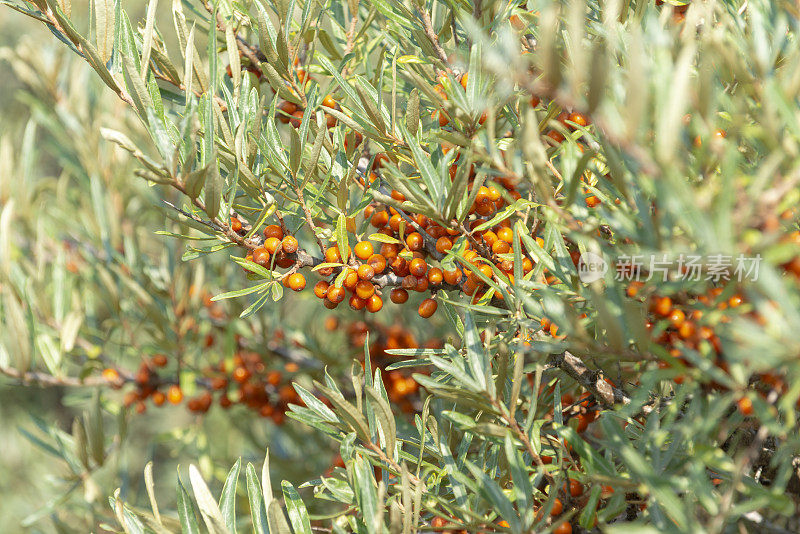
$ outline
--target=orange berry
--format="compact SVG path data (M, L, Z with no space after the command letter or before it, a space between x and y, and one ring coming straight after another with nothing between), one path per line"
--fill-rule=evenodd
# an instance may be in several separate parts
M465 91L467 86L468 80L468 73L465 73L461 76L460 83L464 89Z
M264 246L256 248L253 252L251 261L263 267L268 267L270 259L270 254Z
M363 299L367 299L372 296L375 292L375 286L371 282L364 280L360 280L356 286L355 291L358 296Z
M742 397L737 401L737 405L738 409L742 415L748 416L752 415L753 411L753 407L752 402L749 397Z
M419 315L424 318L428 318L432 316L436 311L438 307L437 302L433 299L430 298L423 300L419 306L418 311Z
M336 102L332 97L331 95L326 95L322 102L322 106L330 108L335 108L336 106Z
M656 300L654 304L653 311L662 316L665 317L669 316L672 310L672 300L668 297L661 297Z
M366 305L367 301L356 294L353 294L349 300L349 304L350 308L356 311L362 310Z
M283 113L278 115L278 120L286 125L290 120L290 116L297 111L297 106L293 103L288 101L284 101L279 104L278 109Z
M574 112L569 115L568 120L583 127L587 126L590 122L587 117L579 113Z
M174 405L180 404L183 399L183 393L179 385L171 385L168 390L167 394L167 398L170 403Z
M499 239L492 244L491 249L494 254L504 254L510 252L510 245L506 242Z
M423 275L427 272L428 266L424 259L418 258L413 258L409 264L409 270L410 274L418 277Z
M271 254L273 254L280 248L282 244L280 239L273 237L265 239L263 247Z
M387 265L386 259L380 254L371 254L367 260L367 264L374 269L375 274L379 274L383 272Z
M584 491L583 486L581 483L574 479L570 479L568 483L569 484L565 483L562 489L565 493L569 492L570 496L577 497L581 495Z
M585 198L586 207L593 208L601 204L601 200L596 196L595 195L592 195Z
M296 238L292 236L287 236L283 238L282 245L283 251L288 254L296 252L299 248L299 244Z
M329 287L326 295L326 299L332 303L337 304L343 301L345 296L345 289L341 287L332 286Z
M414 251L420 250L422 248L424 241L421 234L417 232L412 232L406 236L406 244L409 250Z
M363 264L358 267L357 272L358 277L362 280L366 280L367 281L372 279L375 275L375 271L373 267L368 264Z
M368 298L366 306L367 310L372 313L376 313L382 309L383 303L382 299L378 294L374 294Z
M437 267L432 267L428 272L428 280L431 285L438 285L442 283L443 279L443 271Z
M300 273L294 273L289 276L287 280L287 286L294 291L299 291L303 290L306 286L306 280L304 276Z
M376 211L372 216L370 222L371 225L376 228L383 228L388 222L390 217L388 212L384 210Z
M568 522L564 522L559 525L553 530L553 534L572 534L573 530L571 524Z
M334 246L328 248L325 252L325 261L328 263L342 263L342 258L338 246Z
M393 303L398 304L402 304L408 301L409 295L407 290L402 288L394 288L390 293L390 299Z
M163 392L157 391L153 393L152 398L153 403L157 406L161 406L165 403L166 399L166 395Z
M563 505L560 499L556 498L554 501L553 506L551 509L550 515L553 516L557 516L561 514L563 510Z
M323 280L316 283L314 287L314 293L318 298L322 299L326 297L327 292L330 285L328 282Z
M120 376L117 370L111 368L107 368L102 371L102 376L104 380L111 383L115 383L120 381Z
M373 253L373 245L368 241L362 241L357 243L354 249L354 252L357 258L363 261L367 260Z
M457 267L452 270L447 270L443 271L443 278L446 283L450 285L457 285L460 281L462 277L462 271Z
M329 316L325 318L324 326L327 331L335 331L339 325L339 321L337 317L333 316Z
M168 364L168 359L166 355L162 354L155 354L151 360L152 364L157 367L164 367Z
M356 271L348 268L344 280L343 284L346 289L351 290L355 290L356 286L360 280Z
M452 241L449 237L443 236L437 239L436 246L436 250L440 253L445 255L446 251L452 249L453 245Z

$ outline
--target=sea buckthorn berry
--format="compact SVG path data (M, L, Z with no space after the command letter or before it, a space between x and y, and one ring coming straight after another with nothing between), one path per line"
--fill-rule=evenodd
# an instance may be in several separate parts
M496 232L497 238L509 244L513 243L513 230L509 227L500 227Z
M231 230L238 234L242 231L242 225L241 221L237 218L235 217L231 217L230 220L230 226Z
M362 310L366 305L366 300L358 295L354 294L349 300L349 304L350 308L356 311Z
M464 73L461 77L460 79L460 83L464 89L465 91L467 86L468 80L468 73Z
M576 112L574 112L568 115L568 120L583 127L587 126L590 122L588 118L581 114Z
M557 516L561 514L563 510L563 505L560 499L556 498L551 509L550 514L552 516Z
M351 290L355 290L357 284L359 280L357 272L353 269L348 268L346 271L346 274L343 281L343 285L346 289Z
M583 485L575 479L571 479L563 485L562 489L565 493L569 493L570 497L578 497L584 492Z
M325 252L325 259L327 263L342 263L342 258L338 246L334 246L328 248Z
M424 259L417 258L413 258L409 264L409 270L410 274L418 277L423 275L427 272L428 266Z
M265 240L263 246L270 254L274 254L281 246L281 240L274 237L270 237Z
M419 306L418 311L419 315L424 318L428 318L432 316L436 311L438 307L437 302L433 299L429 298L422 301Z
M263 267L268 267L270 259L270 254L265 247L259 247L253 250L251 261Z
M437 110L433 112L432 117L436 119L440 127L445 127L450 121L449 117L444 110Z
M297 107L294 103L287 101L283 101L278 107L283 113L278 115L279 121L285 124L290 121L290 116L297 111Z
M376 313L382 309L383 305L383 300L378 294L374 294L367 299L366 307L368 311L372 313Z
M370 281L375 275L375 271L371 265L367 264L363 264L358 267L357 272L358 277L362 280Z
M669 316L672 310L672 300L668 297L660 297L655 300L653 307L653 311L658 314L664 317Z
M171 385L168 390L167 394L167 398L170 403L174 405L180 404L183 399L183 393L179 385Z
M494 254L504 254L510 252L510 245L506 242L499 239L492 244L491 249Z
M241 384L248 381L251 376L251 372L247 368L243 366L238 366L240 367L235 368L232 376L235 381Z
M371 267L376 275L382 273L385 269L387 265L386 259L380 254L372 254L367 260L367 264Z
M402 288L409 290L415 290L417 285L416 276L410 274L405 276L401 282Z
M679 328L684 323L685 319L685 315L683 311L678 309L673 309L669 315L669 320L674 328Z
M306 280L304 276L300 273L294 273L289 276L287 280L287 286L294 291L298 292L302 290L306 287Z
M406 198L404 194L396 190L392 190L391 193L391 198L400 202L405 202Z
M417 232L410 232L406 237L406 244L409 250L414 251L420 250L423 246L424 241L421 234Z
M161 406L165 403L166 399L166 395L163 392L159 391L155 391L152 396L152 400L155 406Z
M393 303L398 304L402 304L408 301L409 297L408 290L401 288L394 288L390 293L390 299Z
M330 94L326 95L321 104L325 107L331 108L335 108L336 106L336 102Z
M572 534L573 530L571 524L568 522L564 522L559 525L553 530L553 534Z
M375 286L371 282L364 280L360 280L356 285L355 290L357 295L362 299L366 299L372 296L375 292Z
M363 261L367 260L373 253L374 251L372 243L368 241L361 241L355 245L354 252L357 258Z
M314 287L314 293L318 298L322 299L326 297L328 289L330 285L327 281L322 280L317 282Z
M376 211L372 216L370 222L371 225L376 228L383 228L388 222L390 217L388 212L385 209L380 211Z
M482 234L482 238L485 244L491 247L498 238L494 231L488 230Z
M164 354L157 354L152 357L151 362L154 366L159 367L164 367L168 364L168 359L166 355Z
M403 257L397 256L391 261L390 265L394 273L398 276L406 276L408 273L408 263Z
M443 271L443 278L446 283L450 285L457 285L460 281L463 275L461 270L457 267L451 270L447 270Z
M299 244L296 238L292 236L285 236L282 241L282 248L285 253L291 254L297 251L299 247Z
M452 249L453 245L452 241L449 237L443 236L438 239L436 243L436 250L440 253L444 254L448 250Z
M585 203L587 207L592 208L593 208L601 204L601 200L596 196L592 195L585 198Z
M337 317L333 316L327 316L324 322L324 326L327 331L335 331L339 326L339 321Z
M429 283L428 278L424 276L419 276L421 277L416 277L416 284L415 291L420 292L424 292L428 290L430 284Z
M741 397L737 402L737 407L741 414L746 416L750 416L753 412L753 408L752 401L747 397Z
M329 287L326 295L326 299L332 303L337 304L343 301L345 297L345 289L342 287L332 286Z
M565 139L565 137L561 133L556 130L552 130L548 132L547 137L549 138L557 144L562 143Z
M400 232L400 227L403 222L402 217L398 214L396 214L391 216L388 223L388 227L394 232Z
M290 122L294 128L299 128L302 122L304 114L302 110L298 110L291 114Z
M438 285L442 283L443 279L443 272L439 267L434 267L428 270L428 280L431 285Z

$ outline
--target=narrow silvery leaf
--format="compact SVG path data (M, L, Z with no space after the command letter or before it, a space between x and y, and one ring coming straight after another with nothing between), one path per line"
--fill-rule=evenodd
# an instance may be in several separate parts
M205 204L205 211L209 217L214 218L218 215L220 209L222 188L222 179L216 161L212 161L206 179L205 192L204 196Z
M144 32L143 37L141 71L141 78L146 80L149 69L149 65L155 27L155 17L158 4L158 0L150 0L148 5Z
M144 472L145 483L148 496L155 521L160 525L162 524L160 513L155 494L153 474L153 462L148 462L145 467Z
M115 10L113 4L113 0L94 0L95 12L95 29L98 54L103 61L107 64L111 57L114 44Z
M196 501L202 517L209 531L215 534L227 534L228 531L226 527L220 510L208 487L198 469L194 465L190 465L189 470L191 484Z

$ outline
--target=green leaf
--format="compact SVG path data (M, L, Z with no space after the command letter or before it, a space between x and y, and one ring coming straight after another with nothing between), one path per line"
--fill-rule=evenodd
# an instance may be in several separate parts
M180 476L178 476L177 483L177 504L178 514L181 526L182 533L191 534L200 534L200 530L192 501L181 481Z
M389 458L395 459L396 433L396 422L390 406L380 393L373 388L367 387L365 390L369 398L370 403L379 422L383 433L386 445L386 453Z
M295 534L312 534L309 516L305 505L293 485L287 481L282 481L282 487L284 498L292 528Z
M263 495L255 468L250 462L246 467L246 479L249 503L250 507L251 519L255 532L259 534L268 534L268 523Z
M209 531L214 534L228 534L228 530L222 517L221 511L198 469L194 465L190 465L189 469L190 479L196 501L202 517Z
M226 526L233 534L236 534L236 517L235 512L236 492L241 465L241 458L239 458L231 469L225 481L220 499L219 505L222 516Z

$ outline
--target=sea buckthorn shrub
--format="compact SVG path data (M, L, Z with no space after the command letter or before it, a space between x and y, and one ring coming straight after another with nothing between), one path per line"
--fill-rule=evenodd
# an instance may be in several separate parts
M796 531L800 490L797 419L800 402L800 290L798 74L797 7L789 2L544 2L256 1L202 0L172 3L170 21L151 0L140 24L119 4L95 1L87 19L65 2L31 0L10 6L42 23L91 68L107 90L95 98L112 101L138 122L119 119L90 131L108 141L103 149L135 167L140 186L98 181L91 151L58 160L97 205L104 194L126 196L106 206L96 241L57 254L77 280L94 271L85 288L102 292L117 280L130 295L125 307L101 300L92 306L34 305L32 286L57 294L66 275L41 276L42 259L26 257L22 270L8 258L49 252L13 226L14 204L5 199L0 228L7 355L4 375L23 382L97 389L91 413L52 437L77 480L84 480L107 459L101 427L104 409L139 422L179 404L196 426L231 418L237 436L268 427L273 460L245 466L246 487L240 491L241 458L225 477L221 427L205 434L199 462L171 500L155 490L158 463L145 467L144 492L116 491L102 512L127 530L147 530L293 532L436 532ZM134 217L129 195L173 222L151 227L146 260L138 261L129 230L109 231ZM12 61L40 100L41 94L18 55ZM48 121L55 144L75 144ZM170 265L158 271L158 246ZM41 354L43 369L32 369L33 353ZM297 472L326 465L301 480ZM273 490L271 471L285 480ZM7 198L26 198L9 185ZM43 107L60 107L57 93Z

